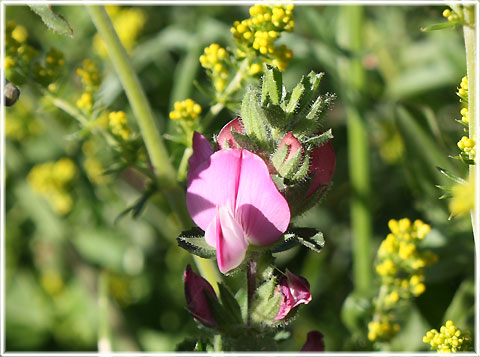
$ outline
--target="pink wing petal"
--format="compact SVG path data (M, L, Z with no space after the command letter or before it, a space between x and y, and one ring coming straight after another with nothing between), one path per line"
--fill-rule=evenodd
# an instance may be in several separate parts
M193 220L201 229L205 230L216 215L216 207L225 206L229 200L235 206L235 200L241 168L241 150L234 149L222 150L215 153L207 160L197 166L195 170L190 169L187 179L187 193L186 195L187 207Z
M215 218L216 237L217 241L216 245L217 249L217 263L220 271L224 274L240 265L244 258L248 247L248 244L245 238L243 230L240 224L233 218L233 213L229 207L223 206L218 209L218 214Z
M280 194L271 178L267 167L264 161L257 155L242 149L242 163L238 188L235 217L242 226L248 240L255 245L268 245L276 241L287 228L290 221L290 210L287 202L284 197Z
M207 138L198 132L194 132L193 137L192 143L193 153L189 160L189 174L194 171L203 163L208 160L213 153L213 148Z

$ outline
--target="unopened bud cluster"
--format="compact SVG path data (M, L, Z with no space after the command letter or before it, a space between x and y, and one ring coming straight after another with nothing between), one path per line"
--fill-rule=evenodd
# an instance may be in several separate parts
M469 351L471 346L471 340L470 336L468 332L463 332L455 326L453 322L449 320L440 328L440 332L435 329L429 330L423 338L424 343L430 344L431 350L435 350L440 353L449 353L454 352Z
M213 84L217 92L222 92L225 88L228 82L229 75L226 61L227 57L227 53L226 49L215 43L214 43L204 49L204 53L199 58L202 67L206 69L211 78Z
M418 219L412 223L409 219L405 218L397 221L393 219L387 223L391 231L380 245L377 255L376 271L379 276L381 284L378 296L375 300L375 314L372 322L368 324L369 330L368 338L372 341L389 340L399 329L395 309L399 303L404 302L413 297L421 295L425 290L423 268L435 262L438 258L430 251L419 251L419 245L430 230L430 226Z
M30 186L34 192L46 198L56 213L64 215L70 212L73 206L73 200L69 192L69 190L76 173L76 167L72 160L68 158L63 158L55 162L48 162L34 166L29 173L27 179Z
M462 116L461 120L457 120L467 128L468 128L469 124L468 101L468 79L466 75L462 79L458 89L457 90L457 94L460 98L460 103L461 101L463 108L459 111ZM463 136L457 143L458 148L462 151L460 157L466 160L473 160L475 163L476 153L476 144L474 139L467 136ZM469 129L464 129L467 131Z

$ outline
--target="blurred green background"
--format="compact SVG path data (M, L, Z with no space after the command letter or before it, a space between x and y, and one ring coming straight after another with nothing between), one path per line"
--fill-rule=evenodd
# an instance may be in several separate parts
M320 255L300 248L278 256L277 264L309 279L314 300L302 309L289 329L293 337L282 344L282 350L299 351L309 330L318 329L324 334L327 351L369 350L373 347L366 340L366 325L361 305L342 315L345 300L352 291L352 236L350 210L352 191L348 170L346 107L351 90L366 128L369 147L371 194L368 199L372 214L372 275L376 250L388 232L388 219L419 218L433 227L424 244L440 257L437 263L426 269L426 292L412 301L399 334L384 348L398 351L428 350L421 338L429 328L439 328L448 318L473 333L474 291L474 247L469 216L449 219L448 200L437 200L442 192L434 186L448 183L435 167L440 166L465 178L467 170L460 162L447 158L458 153L456 143L463 133L456 121L460 107L455 91L466 71L463 38L460 28L422 33L420 27L443 21L439 6L365 6L361 47L354 52L344 49L339 39L348 28L340 25L341 6L295 6L295 30L280 39L294 51L294 58L283 76L288 88L311 70L327 73L321 83L324 92L336 92L337 101L325 120L325 128L332 128L337 161L334 184L325 200L295 222L299 225L316 227L324 233L326 246ZM20 86L21 98L13 107L6 108L5 196L6 276L6 351L96 350L99 331L105 320L99 299L99 288L106 287L109 299L108 320L114 350L172 351L186 337L197 335L197 329L185 306L182 277L186 265L194 260L175 244L180 229L163 198L158 195L151 197L136 220L129 215L115 219L141 196L144 183L130 170L92 178L85 165L89 154L105 169L117 161L117 153L100 144L93 152L85 149L86 138L78 134L78 123L27 83ZM214 42L227 46L232 46L231 23L248 17L248 6L122 6L113 17L125 16L124 32L138 26L129 52L163 134L172 130L167 116L176 101L191 98L207 109L211 100L196 89L193 80L208 88L207 78L198 60L204 48ZM132 118L130 107L109 60L96 49L96 31L84 6L55 6L55 10L67 19L75 33L74 38L56 35L26 6L7 6L5 19L25 28L28 33L27 42L43 56L52 46L64 52L65 66L59 78L57 97L74 104L82 92L75 70L85 58L96 59L105 78L98 96L111 109L124 111ZM26 177L33 167L68 156L76 166L75 176L65 190L73 201L70 213L63 215L55 212L47 199L34 193ZM360 60L365 76L364 85L358 89L342 71L338 61ZM210 137L237 114L224 109L204 134ZM168 141L174 164L179 165L184 146ZM233 286L239 285L236 277L225 279ZM373 285L371 296L378 294ZM128 124L136 130L133 119Z

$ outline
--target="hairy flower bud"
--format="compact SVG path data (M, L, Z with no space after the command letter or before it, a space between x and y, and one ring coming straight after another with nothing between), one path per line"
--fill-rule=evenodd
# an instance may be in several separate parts
M184 280L185 296L188 308L193 317L208 327L215 327L216 323L211 312L208 300L207 293L212 299L217 300L217 298L212 286L202 277L194 272L189 264L187 266L184 273Z
M237 148L241 148L234 138L232 134L232 130L243 135L245 132L241 119L238 115L236 118L232 120L223 127L220 132L217 138L217 142L219 149Z
M275 318L276 321L283 319L289 314L291 310L300 304L308 304L312 298L310 291L310 286L308 282L305 278L296 275L292 273L287 268L285 275L279 279L280 284L277 288L277 293L281 293L283 296L279 312Z

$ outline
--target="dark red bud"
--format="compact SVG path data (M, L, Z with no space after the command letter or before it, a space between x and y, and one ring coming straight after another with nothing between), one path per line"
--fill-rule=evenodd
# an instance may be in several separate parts
M192 315L203 324L210 327L215 327L216 323L211 312L206 294L209 294L215 301L217 298L213 288L204 278L194 272L189 264L187 266L184 273L184 280L185 296L188 308Z
M309 174L312 178L312 183L308 192L307 193L307 197L316 192L317 189L322 185L326 185L332 180L335 168L336 162L335 153L332 145L330 141L323 145L316 148L312 150L310 158L310 165Z

